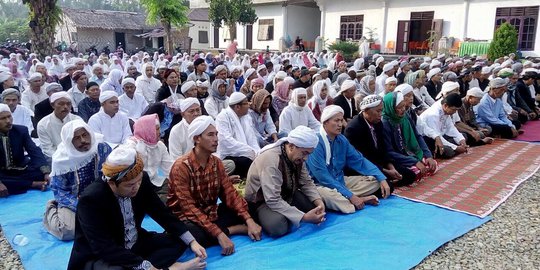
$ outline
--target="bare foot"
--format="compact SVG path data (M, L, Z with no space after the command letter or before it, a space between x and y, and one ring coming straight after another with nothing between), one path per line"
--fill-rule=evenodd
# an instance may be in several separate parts
M236 225L229 227L228 228L230 235L246 234L248 233L248 229L247 226L242 224L243 225Z
M206 265L207 264L205 260L202 260L198 257L186 262L177 262L170 266L169 269L173 270L188 270L205 269Z
M33 181L31 187L33 189L41 190L42 191L46 191L47 189L47 182L45 181Z
M365 204L373 205L375 206L379 204L379 199L375 196L374 195L370 195L370 196L361 197Z
M483 142L487 144L492 144L494 140L494 139L490 137L485 137L487 138L482 139Z
M519 131L518 129L518 133L519 135L524 134L524 130L520 129Z

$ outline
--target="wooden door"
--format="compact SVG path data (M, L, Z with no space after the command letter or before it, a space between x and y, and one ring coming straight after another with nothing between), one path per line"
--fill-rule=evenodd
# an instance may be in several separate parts
M409 54L409 43L410 25L410 21L406 20L402 20L398 21L398 26L396 42L396 54L400 54L404 55Z
M253 49L253 25L246 25L246 49L250 50Z
M214 26L213 34L213 38L214 46L212 47L216 48L219 48L219 29L221 28L215 27Z

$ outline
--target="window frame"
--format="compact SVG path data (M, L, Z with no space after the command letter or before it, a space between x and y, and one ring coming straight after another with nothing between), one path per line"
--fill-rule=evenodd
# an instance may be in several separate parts
M266 19L259 19L258 22L257 40L260 41L273 41L274 39L274 31L275 29L274 18L270 18ZM260 32L264 30L260 27L267 27L267 29L266 38L262 35L265 34Z
M538 25L538 13L540 6L522 6L518 7L500 7L496 9L496 13L494 25L494 29L497 30L500 25L505 22L508 22L514 26L518 32L518 49L522 51L533 51L535 48L536 33Z
M364 20L364 14L358 15L345 15L340 17L340 25L339 40L344 41L350 39L356 41L360 40L363 36Z

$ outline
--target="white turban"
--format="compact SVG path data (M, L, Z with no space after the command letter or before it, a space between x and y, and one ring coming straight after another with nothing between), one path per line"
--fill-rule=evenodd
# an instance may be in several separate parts
M441 91L437 94L436 99L438 99L442 97L457 88L459 91L460 86L459 83L455 82L448 81L448 82L443 83L442 88L441 86Z
M364 98L360 104L360 109L361 111L365 111L367 109L376 107L380 105L382 101L382 97L381 97L378 95L369 95L365 97Z
M12 78L12 73L7 71L3 71L5 72L0 72L0 83L2 83L9 79L11 76Z
M381 56L377 58L375 62L376 66L379 66L380 63L384 61L384 58Z
M209 80L206 80L203 82L199 80L196 82L198 87L210 88L208 87L210 87L210 83Z
M400 84L402 85L398 85L394 91L395 92L400 92L404 96L413 91L413 87L411 85L407 84Z
M434 68L430 70L427 74L427 79L429 80L435 75L441 73L441 69L439 68Z
M232 106L237 104L241 102L247 98L243 93L239 92L234 92L229 98L229 106Z
M76 65L72 63L69 63L64 66L64 70L66 73L69 69L77 67L76 66Z
M246 70L243 76L246 81L252 74L256 72L255 69L251 68L247 69L249 70Z
M127 84L129 83L135 85L135 80L132 78L124 78L122 81L121 86L123 87Z
M323 111L321 116L320 121L322 123L326 122L328 120L339 113L340 113L344 114L344 110L339 106L335 105L330 105L326 107L325 107Z
M403 100L404 102L404 96L402 92L396 92L396 100L395 104L396 108Z
M286 76L287 78L287 73L284 71L278 71L274 77L275 79L279 79L283 80Z
M52 91L58 92L59 91L63 91L63 89L61 85L57 83L50 83L46 88L46 92L48 93Z
M4 90L0 95L2 99L3 100L6 96L11 95L16 95L19 99L21 98L21 94L19 90L12 88L8 88ZM0 102L1 104L1 100Z
M113 91L109 90L107 91L103 91L100 93L99 100L100 103L103 103L108 100L114 97L118 97L118 95L116 91Z
M481 71L481 74L490 74L491 72L491 68L486 66L487 67L483 67Z
M393 76L389 77L385 80L385 85L390 83L392 82L396 82L397 84L397 79Z
M43 77L41 73L35 72L31 74L30 74L27 80L29 81L33 81L38 79L42 79L42 77Z
M70 94L66 92L62 91L52 94L49 98L50 102L50 103L54 103L57 100L61 98L64 98L70 100L68 101L72 101Z
M111 152L108 156L106 160L107 165L118 166L130 166L134 163L134 159L135 161L137 156L137 151L133 148L129 147L126 145L120 145Z
M214 74L217 74L224 70L226 71L227 69L225 65L217 65L219 66L215 67L214 72Z
M194 87L196 87L197 83L193 81L188 81L183 84L182 83L181 90L182 94L184 94L188 91Z
M339 94L351 88L356 87L356 83L353 80L347 79L342 84L340 88Z
M257 68L257 72L258 74L261 70L266 69L267 69L265 65L259 65Z
M468 90L466 95L469 96L473 96L478 98L482 98L484 94L484 92L478 87L474 87Z
M383 67L383 72L387 72L393 69L394 67L393 63L391 62L386 64Z
M4 104L5 103L0 103L0 112L10 112L11 114L11 111L8 105Z
M192 140L193 142L194 137L200 135L211 125L215 126L215 122L211 116L202 115L194 119L191 123L188 128L188 139Z
M180 110L181 112L185 112L191 106L196 104L200 106L200 103L198 99L196 98L190 97L185 99L180 102Z
M280 139L274 143L266 146L261 149L259 155L268 150L281 145L286 142L288 142L298 147L303 148L315 148L319 141L319 139L315 131L312 129L302 125L296 127L296 128L289 132L288 136Z
M435 59L431 62L430 67L431 68L433 68L441 65L441 62L439 60Z

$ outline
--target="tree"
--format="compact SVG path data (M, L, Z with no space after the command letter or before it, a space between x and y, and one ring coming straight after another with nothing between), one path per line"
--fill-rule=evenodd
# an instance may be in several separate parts
M52 55L54 50L55 32L56 27L62 20L61 16L62 12L60 8L57 4L57 0L22 0L23 4L27 5L29 9L29 15L30 37L32 45L32 51L43 58L47 55Z
M172 54L174 50L172 32L172 26L181 27L185 25L189 22L187 15L189 9L184 2L177 0L141 0L142 6L146 9L147 15L147 22L150 24L157 24L159 21L162 25L166 34L167 40L167 50L169 54Z
M515 27L505 21L495 32L494 37L492 41L488 50L488 56L490 60L494 60L500 57L516 52L518 44L518 33Z
M243 25L252 24L258 19L253 8L251 0L206 0L209 5L209 18L214 27L222 27L223 24L229 28L230 37L231 41L236 39L236 23L239 23Z

